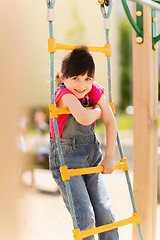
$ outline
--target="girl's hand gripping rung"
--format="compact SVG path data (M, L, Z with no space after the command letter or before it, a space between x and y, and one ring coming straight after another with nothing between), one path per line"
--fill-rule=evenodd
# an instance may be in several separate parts
M86 168L70 169L65 165L66 166L61 166L60 169L61 174L62 178L63 181L70 180L70 177L81 175L90 174L101 172L103 172L103 166L92 167ZM127 171L129 170L128 166L127 161L124 157L123 160L122 158L118 164L117 162L114 166L114 169L123 169L123 171Z

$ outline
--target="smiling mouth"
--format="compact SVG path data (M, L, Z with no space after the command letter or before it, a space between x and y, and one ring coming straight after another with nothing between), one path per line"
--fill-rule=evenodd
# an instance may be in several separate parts
M84 90L81 91L76 89L74 90L78 93L84 93L86 91Z

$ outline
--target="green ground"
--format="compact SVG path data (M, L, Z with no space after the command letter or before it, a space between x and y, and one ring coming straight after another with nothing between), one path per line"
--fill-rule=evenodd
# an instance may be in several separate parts
M116 116L117 125L119 130L132 130L133 128L133 116L131 115L129 115L125 113L119 113L117 117ZM96 131L103 131L105 128L103 123L100 119L100 122L99 120L96 127ZM158 123L158 128L160 128L160 118L159 116Z
M131 130L133 127L133 116L131 115L129 115L125 113L121 113L116 117L117 125L119 130ZM103 120L99 120L97 123L96 127L96 131L101 132L99 131L104 131L105 129L104 125L102 121Z
M119 130L132 130L133 126L133 116L131 115L129 115L123 112L124 113L119 113L117 117L116 118L118 129ZM96 131L104 131L105 129L104 125L102 121L103 120L98 120L97 123L96 127ZM27 134L32 135L36 134L36 130L35 129L31 129L27 131ZM160 117L158 120L158 128L160 128ZM46 133L49 134L49 131Z

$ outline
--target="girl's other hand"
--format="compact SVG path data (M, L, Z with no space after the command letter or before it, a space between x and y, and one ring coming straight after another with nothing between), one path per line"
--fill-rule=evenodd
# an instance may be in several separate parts
M105 158L103 160L99 165L99 166L103 166L103 172L101 173L106 174L111 174L114 170L114 164L113 160Z

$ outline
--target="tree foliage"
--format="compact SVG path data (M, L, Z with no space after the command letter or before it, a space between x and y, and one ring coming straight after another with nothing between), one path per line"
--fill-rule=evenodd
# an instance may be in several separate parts
M126 17L123 17L120 22L120 28L119 26L120 32L120 107L123 111L127 106L132 104L132 49L131 32L131 28L129 23Z
M76 44L80 44L84 42L85 42L86 38L86 29L85 24L82 17L80 15L78 8L78 4L76 0L72 0L71 3L72 20L72 24L73 24L67 31L67 36L66 38L67 42Z

